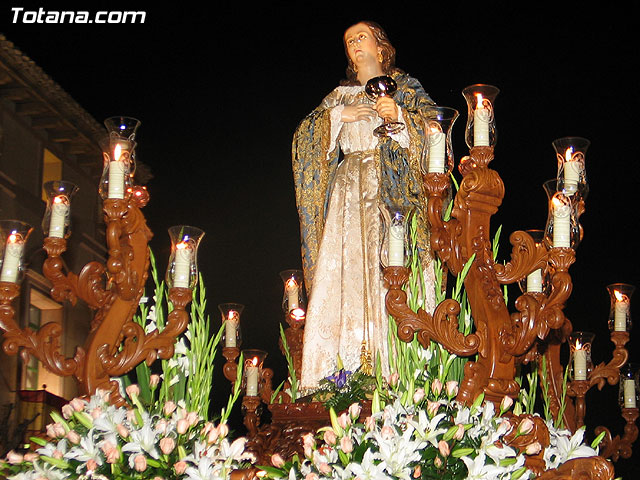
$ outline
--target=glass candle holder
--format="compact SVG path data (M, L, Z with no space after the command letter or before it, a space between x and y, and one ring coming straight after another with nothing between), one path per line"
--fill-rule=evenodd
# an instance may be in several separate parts
M494 111L494 102L500 90L496 87L491 85L479 84L474 84L463 89L462 93L467 103L468 111L467 121L465 133L465 140L469 148L485 146L495 146L497 139L497 134Z
M414 208L414 206L389 204L385 202L379 202L379 209L383 220L382 225L382 243L380 251L380 260L383 268L397 266L405 266L407 257L411 256L411 248L407 248L410 244L409 228L408 227Z
M0 223L0 282L19 283L23 277L25 267L23 261L25 247L29 236L33 229L30 225L24 222L16 220L2 220Z
M570 195L576 192L579 184L586 184L587 182L585 163L585 154L590 144L589 140L579 137L563 137L552 142L558 162L558 168L557 179L563 181L567 192Z
M267 352L261 350L251 349L241 351L244 360L243 377L243 387L247 396L258 396L262 385L262 369Z
M304 278L302 270L292 269L281 271L280 276L283 282L284 286L282 305L283 312L288 315L293 319L299 321L305 319L306 305L306 297L304 287Z
M548 294L550 288L549 283L548 272L544 269L536 269L518 282L520 288L522 292L537 293L543 293ZM539 229L533 229L525 231L531 236L538 247L544 244L544 231Z
M630 331L632 326L630 311L630 300L635 288L634 286L622 283L616 283L606 287L610 297L610 304L611 304L608 323L610 331Z
M548 214L544 237L544 241L547 248L576 248L580 242L582 237L582 231L579 221L579 217L584 207L584 200L586 197L587 189L586 184L579 184L575 193L571 193L566 190L564 181L560 181L553 179L544 183L543 186L548 198Z
M137 130L142 123L136 118L125 116L113 116L104 120L104 124L110 136L115 136L132 141L134 141Z
M447 107L432 107L427 111L423 117L424 127L427 139L424 143L424 147L421 162L421 168L423 173L446 173L452 171L454 164L454 159L451 138L451 133L453 125L459 114L457 110Z
M102 176L100 181L99 192L103 199L124 199L126 194L132 190L133 184L132 176L133 156L133 152L135 148L135 142L130 140L115 136L111 136L101 140L100 145L102 149L104 162Z
M47 199L47 205L42 225L43 232L45 237L58 238L67 238L71 235L70 225L71 199L79 189L74 183L66 181L49 181L44 184L44 188Z
M593 365L591 359L591 348L595 335L589 332L574 332L569 335L570 357L570 366L569 377L573 380L587 380L589 375L593 369Z
M169 288L179 287L184 288L194 288L198 280L197 257L197 253L200 242L205 232L196 227L180 225L182 226L174 226L168 229L169 235L171 239L171 251L166 276L166 281Z
M222 322L225 326L223 333L223 339L225 347L230 348L235 348L240 346L242 342L240 323L240 318L245 306L238 303L224 303L217 306L222 316Z
M638 364L629 363L621 367L619 381L619 403L622 408L637 408L640 401L639 395L640 391L640 369Z

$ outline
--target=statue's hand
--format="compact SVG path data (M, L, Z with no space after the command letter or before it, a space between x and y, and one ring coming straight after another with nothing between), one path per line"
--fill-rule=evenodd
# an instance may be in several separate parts
M399 112L398 107L392 97L379 97L376 102L375 107L374 107L378 115L382 118L388 119L394 122L398 120Z
M341 118L342 122L349 123L364 120L368 120L375 117L376 113L372 105L368 104L355 104L344 106L342 111Z

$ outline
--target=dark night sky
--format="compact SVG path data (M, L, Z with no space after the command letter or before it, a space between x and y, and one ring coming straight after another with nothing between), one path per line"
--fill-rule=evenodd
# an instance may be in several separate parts
M460 90L473 83L490 83L501 89L495 105L499 136L493 168L502 175L508 192L493 225L503 225L502 260L508 256L508 234L516 229L542 228L546 219L546 197L540 185L557 173L552 141L563 136L582 136L592 141L586 160L590 188L586 213L580 218L586 234L571 270L575 288L565 311L576 329L596 331L595 362L609 361L612 347L606 327L609 306L606 285L616 282L639 284L639 252L633 228L639 217L631 202L640 168L635 157L637 136L637 40L632 34L629 12L609 6L590 11L584 3L562 2L565 6L547 10L484 1L482 12L449 1L447 6L415 2L411 8L387 2L384 14L360 9L355 14L327 5L307 16L299 4L271 3L247 13L248 7L198 9L184 2L165 9L126 4L106 10L146 10L145 25L72 25L12 24L10 7L3 7L0 30L99 121L114 114L140 118L138 154L156 176L148 185L152 199L145 212L155 236L152 246L162 265L168 249L167 227L189 223L207 231L200 250L200 264L208 289L209 312L218 326L217 303L235 301L247 305L243 319L244 347L270 350L268 363L282 380L284 362L276 348L282 288L278 272L300 266L299 238L290 162L290 141L297 122L320 102L343 76L345 63L341 37L345 28L361 19L373 19L384 27L397 50L397 65L418 79L437 103L458 109L461 114L453 130L456 159L468 153L462 137L467 109ZM605 395L589 394L588 412L616 411L617 387L605 387ZM632 338L629 355L638 362L638 338ZM48 10L72 7L47 2Z

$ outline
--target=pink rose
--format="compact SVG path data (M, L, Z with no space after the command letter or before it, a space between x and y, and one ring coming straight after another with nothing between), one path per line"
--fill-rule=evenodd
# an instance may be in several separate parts
M134 457L134 467L136 471L141 472L145 471L147 467L147 461L145 456L141 454L139 454Z
M274 467L279 468L283 467L285 463L284 459L279 455L279 454L275 453L271 456L271 462Z
M66 437L72 444L77 444L80 442L81 438L79 434L73 430L69 430L71 431L67 432Z
M102 413L102 408L100 407L95 407L91 412L91 416L94 420L98 418Z
M65 419L69 419L72 417L75 410L74 409L70 404L65 404L62 408L62 414Z
M345 453L351 453L353 450L353 443L352 441L349 437L345 436L341 438L340 442L340 446L341 450Z
M151 374L149 378L149 385L152 389L153 388L157 387L160 381L160 376L157 374Z
M184 473L188 466L186 462L184 461L179 461L173 464L173 466L176 473L176 474L180 475Z
M110 442L106 440L102 445L101 449L105 455L106 462L110 464L114 464L119 462L120 457L120 453L117 447Z
M445 387L446 392L448 397L451 398L458 394L458 382L454 380L451 380L446 382Z
M97 462L93 459L89 459L86 464L87 470L90 471L95 471L98 467L98 466Z
M416 466L413 473L413 478L417 478L416 479L421 477L421 467L420 465L416 465Z
M186 420L188 421L190 426L193 426L197 424L199 420L199 416L197 412L189 412L186 416Z
M170 415L176 410L177 406L174 402L170 401L167 401L163 407L163 411L166 416Z
M427 413L428 413L430 417L432 417L436 415L441 405L442 404L438 401L434 402L429 400L427 402Z
M313 448L315 445L315 438L313 433L310 432L302 436L303 440L303 445L306 446Z
M446 441L442 440L441 439L438 443L438 449L440 453L443 457L447 457L450 453L450 449L449 445Z
M132 399L140 395L140 390L139 386L135 384L130 384L132 385L127 386L125 390L127 395Z
M39 455L37 453L33 452L28 452L24 454L24 461L31 462L32 462L38 459L39 457Z
M13 450L9 451L6 456L7 461L11 464L18 464L23 462L24 458L22 454L18 453Z
M305 480L319 480L319 476L316 473L312 472L305 476Z
M387 380L387 381L390 386L394 387L398 384L399 378L399 374L396 372L395 372L391 374Z
M219 437L219 429L216 427L212 427L214 428L211 428L207 436L207 442L210 444L215 444Z
M505 395L502 400L500 406L500 412L503 413L510 409L513 404L513 399L510 397Z
M323 462L317 465L318 469L322 474L326 475L330 474L332 470L329 464L325 462Z
M518 426L517 430L517 434L520 435L525 435L529 433L533 430L534 426L534 423L530 418L526 418L522 420Z
M371 431L374 430L376 423L374 418L370 416L365 418L365 427L367 431Z
M417 388L414 393L413 398L413 402L416 404L423 400L425 396L425 392L423 388Z
M442 390L443 386L441 381L437 378L432 381L431 386L431 390L437 398L440 394Z
M190 425L187 419L183 418L177 421L176 429L179 434L183 434L186 433Z
M357 403L351 404L348 410L350 417L354 420L356 420L360 415L362 409L360 405Z
M536 455L542 450L542 446L539 442L535 442L530 444L526 446L525 453L528 455Z
M169 437L164 437L160 440L159 444L161 451L166 455L170 454L174 449L176 445L175 441L173 438Z
M129 436L129 432L127 428L123 425L121 424L117 424L116 427L117 430L119 435L123 438L125 439Z
M458 440L462 440L464 436L465 430L465 429L464 425L458 423L456 433L454 434L453 439Z
M337 441L337 437L334 431L332 430L326 430L323 435L323 439L326 444L331 445L335 445Z
M69 402L69 404L74 410L78 412L82 412L84 410L85 406L85 402L81 399L76 397Z
M229 433L229 428L227 424L226 423L222 423L218 425L218 431L221 438L225 438Z
M384 440L389 440L395 436L395 430L391 427L387 425L386 425L382 427L381 431L381 435Z
M347 413L346 412L341 414L338 418L338 423L341 428L344 429L348 428L351 424L351 419Z

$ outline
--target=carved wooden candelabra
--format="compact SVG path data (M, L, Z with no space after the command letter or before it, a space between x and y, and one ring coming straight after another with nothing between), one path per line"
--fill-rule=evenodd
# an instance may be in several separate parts
M139 124L138 120L119 117L105 121L110 134L103 147L105 158L105 172L101 189L104 194L103 206L108 256L106 263L90 262L77 274L65 271L62 257L67 247L69 208L69 194L61 188L57 195L51 198L44 224L51 226L45 233L44 248L47 253L42 272L51 283L51 297L58 302L68 301L74 305L81 298L94 312L89 334L83 345L78 345L73 358L66 358L61 352L61 340L65 333L59 324L47 323L37 331L19 327L13 303L20 291L17 274L9 281L0 281L0 327L4 332L3 350L8 354L21 354L26 361L30 355L38 359L45 368L58 375L75 377L81 395L91 395L98 389L111 390L111 402L118 404L124 402L118 392L118 384L110 378L125 374L143 361L150 364L158 358L167 359L173 356L175 339L188 327L189 315L185 309L192 297L191 270L195 268L195 253L190 249L186 267L187 279L171 282L168 297L174 308L168 317L165 328L147 333L132 318L138 307L148 275L149 263L148 243L152 236L141 210L150 199L146 189L132 185L130 173L133 160L135 130ZM59 199L64 199L66 210L56 210Z
M565 368L561 361L561 347L572 332L571 322L562 312L572 290L572 280L568 270L575 260L575 247L583 235L578 220L583 211L586 194L586 177L584 171L584 151L589 142L578 138L559 139L554 142L559 162L558 179L545 186L550 199L550 210L544 241L538 241L528 232L518 231L509 236L512 249L510 261L503 264L495 262L490 237L490 219L501 204L504 194L504 185L499 175L488 167L494 156L493 143L488 140L495 138L491 103L480 94L476 104L477 92L489 86L472 86L467 94L470 120L467 125L467 143L471 145L470 154L461 160L459 167L462 178L448 219L443 219L450 194L450 176L446 168L436 169L424 168L423 181L428 200L427 209L433 251L452 274L457 275L471 261L464 283L475 327L474 333L465 335L458 330L459 303L451 299L441 302L432 314L421 309L414 313L407 305L407 296L403 288L409 277L409 270L402 266L388 266L383 273L389 290L386 299L387 310L397 321L399 339L410 342L415 336L425 349L432 340L441 344L451 353L464 357L477 356L466 363L457 399L470 405L478 395L485 394L485 399L498 403L506 396L517 398L520 388L515 379L517 366L537 360L541 382L548 381L551 413L556 417L562 415L565 425L573 431L583 425L586 407L585 396L590 387L618 384L621 366L627 362L628 354L625 345L629 339L624 316L610 336L615 347L611 361L591 369L582 377L569 380L561 409ZM629 457L638 433L635 423L639 412L633 402L633 408L623 408L622 414L626 421L625 436L613 438L605 426L597 429L606 433L601 448L607 458ZM528 289L515 300L515 312L510 313L502 292L503 286L529 279L534 272L540 272L540 288ZM483 110L490 110L483 132L481 123ZM449 157L449 171L454 163ZM441 124L434 131L443 131Z

